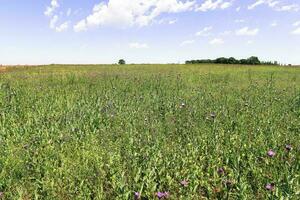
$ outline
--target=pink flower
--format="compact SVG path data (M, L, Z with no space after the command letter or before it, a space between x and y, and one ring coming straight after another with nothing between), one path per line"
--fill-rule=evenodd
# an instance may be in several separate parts
M168 198L170 194L168 193L170 192L157 192L156 195L159 199L163 199Z
M222 167L218 169L217 173L220 175L224 175L225 173L225 169Z
M265 189L269 191L274 191L275 189L275 184L273 183L268 183L267 185L266 183Z
M134 195L134 199L137 200L141 198L141 194L139 192L135 192Z
M267 153L268 156L270 157L274 157L276 154L271 148Z

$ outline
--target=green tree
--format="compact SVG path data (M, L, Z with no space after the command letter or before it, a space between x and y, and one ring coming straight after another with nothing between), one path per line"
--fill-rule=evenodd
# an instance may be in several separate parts
M231 57L228 59L228 63L231 64L239 64L239 61L234 58L235 57Z
M124 59L120 59L118 63L120 65L125 65L126 63Z
M258 57L253 56L247 59L248 64L253 65L260 65L261 63L259 59L258 58Z

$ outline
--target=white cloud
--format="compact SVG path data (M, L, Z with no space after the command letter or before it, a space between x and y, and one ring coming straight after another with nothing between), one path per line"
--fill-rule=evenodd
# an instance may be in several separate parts
M207 36L211 35L210 31L214 28L211 26L208 27L206 27L202 29L202 30L197 32L195 35L198 36Z
M58 2L58 0L51 0L51 2L49 6L48 6L44 12L44 15L49 16L53 15L54 11L60 6Z
M247 43L249 45L253 44L255 42L251 40L248 40Z
M270 7L274 7L281 2L277 1L278 0L255 0L257 1L252 4L248 6L249 11L250 10L255 8L261 5L265 5L264 4L269 6Z
M297 21L293 23L293 26L298 27L296 26L300 26L300 21Z
M180 45L180 46L184 46L189 45L195 43L195 41L193 40L185 40L187 41L183 41Z
M220 38L216 38L212 40L209 42L211 45L219 45L224 44L224 40Z
M243 28L242 28L238 30L236 30L236 35L241 36L254 36L258 34L259 30L258 28L254 29L249 29L249 27L245 27Z
M297 4L291 4L289 5L284 5L276 8L277 11L296 11L296 12L300 10L300 6Z
M50 28L55 30L57 32L62 32L67 30L69 26L69 22L65 22L57 26L57 21L58 23L59 17L56 15L55 15L51 18L49 26Z
M86 31L87 29L86 23L85 20L81 20L81 21L77 23L74 27L74 31L77 32Z
M62 32L68 29L69 25L69 22L65 22L59 25L57 25L58 21L59 21L59 17L56 13L56 9L60 7L58 0L51 0L50 5L45 9L47 10L43 13L50 18L50 20L49 27L57 32ZM71 10L69 9L68 8L67 15L68 17L71 13Z
M226 9L232 6L232 2L225 2L221 4L220 7L222 9Z
M65 22L55 28L56 32L61 32L66 31L69 27L69 22Z
M248 9L251 10L257 7L262 5L266 5L271 8L277 11L299 11L300 9L300 5L296 4L285 4L281 1L277 0L256 0L254 3L248 6Z
M192 9L196 2L190 0L186 1L176 0L153 0L149 1L141 0L110 0L107 2L102 2L95 5L91 14L84 19L80 21L74 26L74 30L77 31L86 30L91 27L95 27L109 25L121 27L131 26L135 25L140 26L145 26L150 24L153 20L159 16L164 13L175 13L187 11Z
M139 49L146 49L150 47L145 43L140 43L134 42L136 43L130 43L129 46L130 48Z
M239 12L241 9L241 7L237 7L236 10L236 12Z
M156 22L159 24L167 24L172 25L176 23L177 23L178 19L172 19L162 18L164 19L160 19L160 20Z
M300 27L297 28L293 31L290 33L296 35L300 35Z
M59 16L55 15L51 18L50 23L50 25L49 25L51 29L54 29L58 21L58 17Z
M256 8L258 6L267 3L263 0L257 0L256 2L248 6L249 11L250 10Z
M211 10L221 9L225 9L231 7L233 3L233 1L216 0L204 0L206 1L201 4L197 9L196 7L196 11L200 11L205 12Z

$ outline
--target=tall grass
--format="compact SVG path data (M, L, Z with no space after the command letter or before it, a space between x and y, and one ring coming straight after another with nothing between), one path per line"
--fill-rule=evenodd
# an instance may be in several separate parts
M11 68L0 74L0 193L3 199L158 199L158 194L162 198L187 200L202 199L300 199L300 149L300 69L262 66L256 67L206 65L149 65L109 66L54 66ZM275 155L267 153L272 150Z

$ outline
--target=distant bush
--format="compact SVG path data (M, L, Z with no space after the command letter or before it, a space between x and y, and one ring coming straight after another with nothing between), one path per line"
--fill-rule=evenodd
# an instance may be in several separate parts
M120 65L125 65L126 63L124 59L120 59L118 63Z
M202 63L209 64L234 64L251 65L263 65L261 64L268 65L278 65L278 63L277 61L273 62L271 61L263 62L265 61L260 61L258 57L254 56L253 56L246 59L239 59L241 60L236 59L233 57L228 58L222 57L218 58L214 60L208 59L195 60L191 60L184 62L187 64L204 64Z

